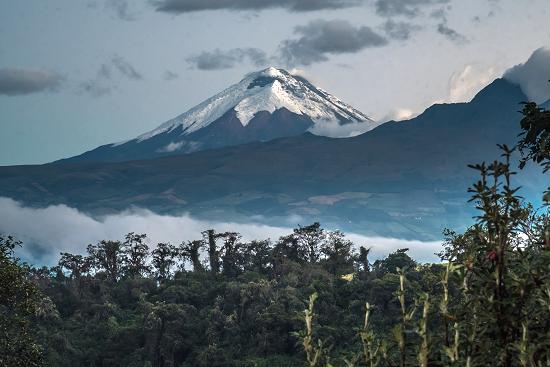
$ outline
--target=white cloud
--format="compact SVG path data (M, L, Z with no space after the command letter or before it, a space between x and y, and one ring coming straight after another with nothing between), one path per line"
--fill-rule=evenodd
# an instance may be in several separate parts
M519 85L530 100L538 103L542 103L550 99L550 71L550 48L540 48L535 51L525 63L514 66L506 71L504 78Z
M390 112L380 119L380 121L386 122L391 120L398 121L407 120L416 117L419 113L411 109L405 108L398 108L396 109L390 111Z
M305 79L315 86L320 87L324 84L325 84L325 81L321 79L321 75L312 75L307 69L295 67L288 70L291 75L300 77Z
M409 248L409 255L418 261L425 262L430 261L435 262L440 259L434 255L442 250L442 242L438 241L432 241L428 242L416 240L409 240L381 237L368 237L358 234L350 233L345 236L357 246L364 246L371 249L371 259L378 259L386 256L390 253L403 248Z
M170 143L158 151L161 152L173 152L181 149L184 144L184 142L172 142Z
M129 210L118 214L107 215L101 218L94 218L73 208L62 205L49 206L45 208L29 208L9 198L0 198L0 233L14 235L26 244L21 251L20 256L36 264L53 264L58 260L59 252L66 251L76 253L83 253L87 245L103 239L122 239L128 232L147 233L151 243L166 242L177 244L183 241L201 238L201 231L212 228L220 232L227 231L238 231L246 240L271 238L275 240L292 232L292 226L305 223L295 222L301 218L289 218L289 227L276 227L253 222L249 223L215 222L197 219L185 214L177 216L156 214L150 211L142 209ZM357 245L372 247L372 259L380 258L399 248L410 248L411 256L420 261L438 261L434 253L441 249L441 242L427 242L378 237L368 237L352 233L347 236Z
M179 142L171 142L165 146L157 150L157 152L162 153L169 153L177 151L193 152L199 149L201 145L201 143L192 141L181 141Z
M470 101L478 92L497 78L498 78L502 71L494 66L490 66L486 67L474 64L468 64L462 69L453 73L449 81L449 95L446 101L453 103Z

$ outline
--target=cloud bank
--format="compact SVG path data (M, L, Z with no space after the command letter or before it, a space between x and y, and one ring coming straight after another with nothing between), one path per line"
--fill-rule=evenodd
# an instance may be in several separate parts
M202 11L222 10L241 11L256 11L279 8L294 12L304 12L331 9L340 9L360 5L364 0L152 0L151 2L155 7L157 11L166 12L176 14L188 13Z
M40 92L56 90L64 79L58 74L50 71L35 69L11 68L2 68L0 71L0 95L13 96L22 95L26 95Z
M103 239L122 239L128 232L147 233L151 243L166 242L177 244L187 240L199 239L203 230L213 228L219 231L236 231L242 234L244 240L271 238L275 240L292 232L291 228L270 226L258 223L224 223L196 219L188 215L174 216L156 214L146 210L132 210L99 218L93 218L73 208L62 205L51 206L37 209L24 206L10 198L0 198L0 233L13 235L24 242L24 246L20 253L21 257L37 265L47 264L52 265L58 260L59 252L83 253L87 245ZM368 237L352 233L346 236L357 245L372 247L372 259L380 258L399 248L410 248L410 255L420 261L438 261L434 253L441 250L441 242L427 242L378 237ZM291 220L297 225L299 219L295 218Z
M529 99L538 103L542 103L550 99L550 82L547 81L550 79L550 48L538 48L533 53L525 63L514 66L505 72L504 78L520 86Z
M280 52L282 60L288 65L309 65L316 62L320 62L328 60L328 55L332 55L350 53L356 53L367 48L384 46L388 43L387 39L367 26L356 27L346 20L322 20L314 20L303 26L299 26L295 27L294 32L300 38L287 40L283 41L280 47Z

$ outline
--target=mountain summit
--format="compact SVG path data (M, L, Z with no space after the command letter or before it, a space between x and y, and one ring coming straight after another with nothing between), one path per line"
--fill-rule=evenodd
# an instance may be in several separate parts
M60 162L103 161L121 161L152 158L160 156L190 153L196 151L241 144L254 141L268 141L276 138L294 136L310 131L318 135L337 137L353 136L375 128L377 124L364 114L323 90L314 86L303 77L293 75L285 70L271 67L266 69L248 74L238 83L233 85L182 114L164 123L155 129L128 141L102 146L78 156L64 160Z

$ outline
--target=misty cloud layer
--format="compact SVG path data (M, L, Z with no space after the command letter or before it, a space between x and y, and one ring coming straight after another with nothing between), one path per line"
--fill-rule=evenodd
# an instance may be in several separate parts
M61 83L63 78L58 74L50 71L35 69L13 68L0 68L0 95L14 96L55 90Z
M535 51L525 63L517 65L511 68L504 74L504 78L521 86L522 90L527 96L531 100L538 103L543 103L550 99L550 82L548 81L550 78L550 48L540 48Z
M10 198L0 198L0 233L13 235L24 242L24 246L20 252L21 257L37 265L46 264L50 265L56 262L61 251L83 253L87 245L103 239L122 239L127 232L147 233L152 247L153 243L166 242L177 244L188 240L199 239L203 230L213 228L219 231L237 231L242 235L244 240L261 239L269 238L275 240L292 232L291 226L310 223L301 223L299 218L288 219L292 224L287 228L270 226L258 223L225 223L200 220L187 215L175 216L159 215L147 210L132 210L99 218L93 218L73 208L62 205L51 206L37 209L24 206ZM372 247L373 259L381 257L399 248L410 248L410 255L420 261L438 261L434 253L441 249L441 243L404 240L379 237L367 237L356 234L349 234L346 236L357 245Z

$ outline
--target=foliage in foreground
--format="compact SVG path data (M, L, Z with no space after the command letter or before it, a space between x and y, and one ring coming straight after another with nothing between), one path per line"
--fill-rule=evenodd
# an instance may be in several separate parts
M372 306L367 302L364 328L358 333L363 346L362 352L345 361L347 366L537 366L547 366L550 362L550 229L548 215L537 215L528 207L522 205L510 183L512 174L508 160L511 152L503 146L505 162L473 166L481 173L481 180L470 189L480 214L475 225L462 234L447 232L446 248L441 254L445 269L440 281L442 288L435 292L407 292L408 273L398 268L399 280L396 296L402 314L391 333L378 334L370 326ZM302 337L309 367L342 364L336 362L320 340L314 341L312 328L316 294L310 298L309 308L305 312L306 328Z

